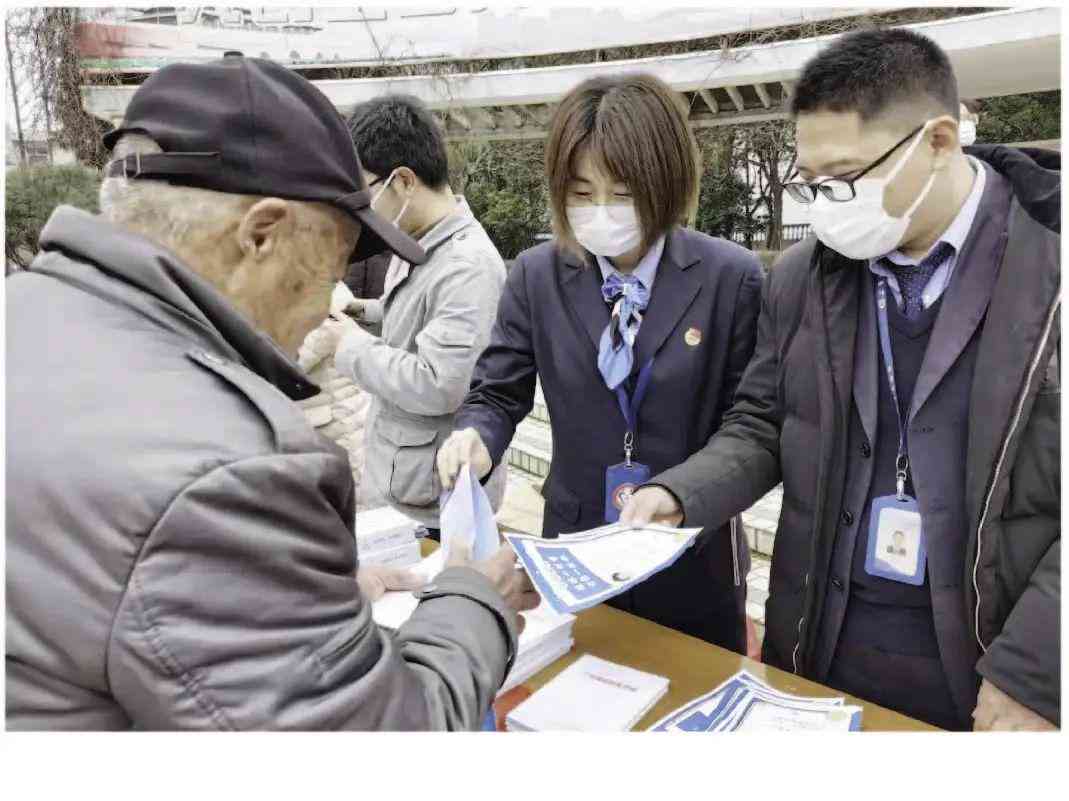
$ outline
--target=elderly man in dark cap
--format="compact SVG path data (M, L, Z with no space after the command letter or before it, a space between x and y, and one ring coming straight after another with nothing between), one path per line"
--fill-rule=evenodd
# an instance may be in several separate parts
M134 95L122 127L106 137L115 158L105 169L100 217L60 207L45 227L35 263L7 283L8 344L6 725L10 729L473 729L479 726L514 657L518 612L538 600L507 547L484 563L469 563L463 555L418 593L423 601L395 638L378 629L356 579L353 481L344 452L313 432L294 403L317 393L292 361L303 338L327 315L331 290L352 261L389 250L413 264L426 259L418 245L372 211L360 163L342 117L312 84L277 64L230 54L215 63L167 66L153 74Z

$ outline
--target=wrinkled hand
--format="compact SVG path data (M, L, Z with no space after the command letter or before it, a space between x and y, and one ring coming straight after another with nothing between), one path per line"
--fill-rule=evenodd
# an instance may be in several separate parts
M470 567L488 578L503 598L507 606L515 612L520 612L536 608L541 600L525 570L516 569L517 557L510 545L504 543L493 556L483 562L472 562L470 558L470 546L466 543L452 542L446 567L459 566ZM523 616L517 616L518 632L522 632L525 622Z
M678 527L683 519L683 512L675 496L664 488L655 486L641 488L632 494L621 513L620 522L635 527L644 526L652 522L672 527Z
M975 731L1055 731L1057 727L1030 709L1019 703L985 679L981 683L977 705L972 714Z
M421 577L410 571L383 565L361 565L358 569L356 580L362 594L369 602L374 602L383 596L387 591L396 590L417 590L425 583Z
M444 442L437 454L437 466L442 487L447 490L452 489L461 467L466 463L471 465L477 478L482 479L489 473L492 467L492 461L489 452L477 431L472 428L466 428L452 433Z

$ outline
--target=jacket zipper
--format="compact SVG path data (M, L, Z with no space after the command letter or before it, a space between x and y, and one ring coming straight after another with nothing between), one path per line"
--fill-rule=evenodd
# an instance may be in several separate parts
M982 550L982 532L986 522L992 497L998 485L1000 475L1009 445L1019 424L1023 411L1023 407L1035 374L1047 345L1056 314L1060 306L1060 289L1048 314L1043 334L1031 363L1024 387L1018 399L1014 416L1000 450L999 456L996 462L992 481L986 496L977 531L977 542L973 573L973 582L976 599L974 635L982 651L986 653L987 648L982 639L980 631L980 623L981 595L978 580L978 571Z
M802 630L806 619L804 615L799 620L797 626L798 639L792 653L792 658L793 672L798 675L798 652L801 644ZM809 573L807 572L804 579L804 587L808 586Z
M730 524L732 551L735 587L741 586L741 582L738 551L737 526L738 517L736 516L731 518Z

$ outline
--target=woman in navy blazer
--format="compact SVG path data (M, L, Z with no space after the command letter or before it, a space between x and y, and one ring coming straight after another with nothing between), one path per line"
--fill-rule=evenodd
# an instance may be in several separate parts
M460 465L467 462L483 477L503 459L518 424L532 409L537 373L551 420L554 459L541 493L546 499L543 533L546 538L606 524L607 467L625 462L624 441L627 428L613 384L633 394L641 368L653 358L648 390L638 412L633 457L654 475L687 459L716 432L754 349L761 280L760 264L751 251L678 225L696 204L701 161L685 115L668 86L647 75L587 80L564 98L554 114L545 154L556 239L520 253L510 271L489 345L477 363L471 389L456 417L455 430L437 455L442 485L451 486ZM618 608L739 652L745 652L745 580L750 554L736 520L720 531L708 531L672 566L610 602Z

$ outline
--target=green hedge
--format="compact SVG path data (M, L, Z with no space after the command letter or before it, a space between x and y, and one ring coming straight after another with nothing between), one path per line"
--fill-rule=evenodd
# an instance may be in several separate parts
M57 206L67 204L94 213L98 212L98 193L101 180L99 171L79 165L23 167L7 170L5 193L6 210L5 223L5 252L9 269L12 262L22 268L26 267L36 253L41 230Z

